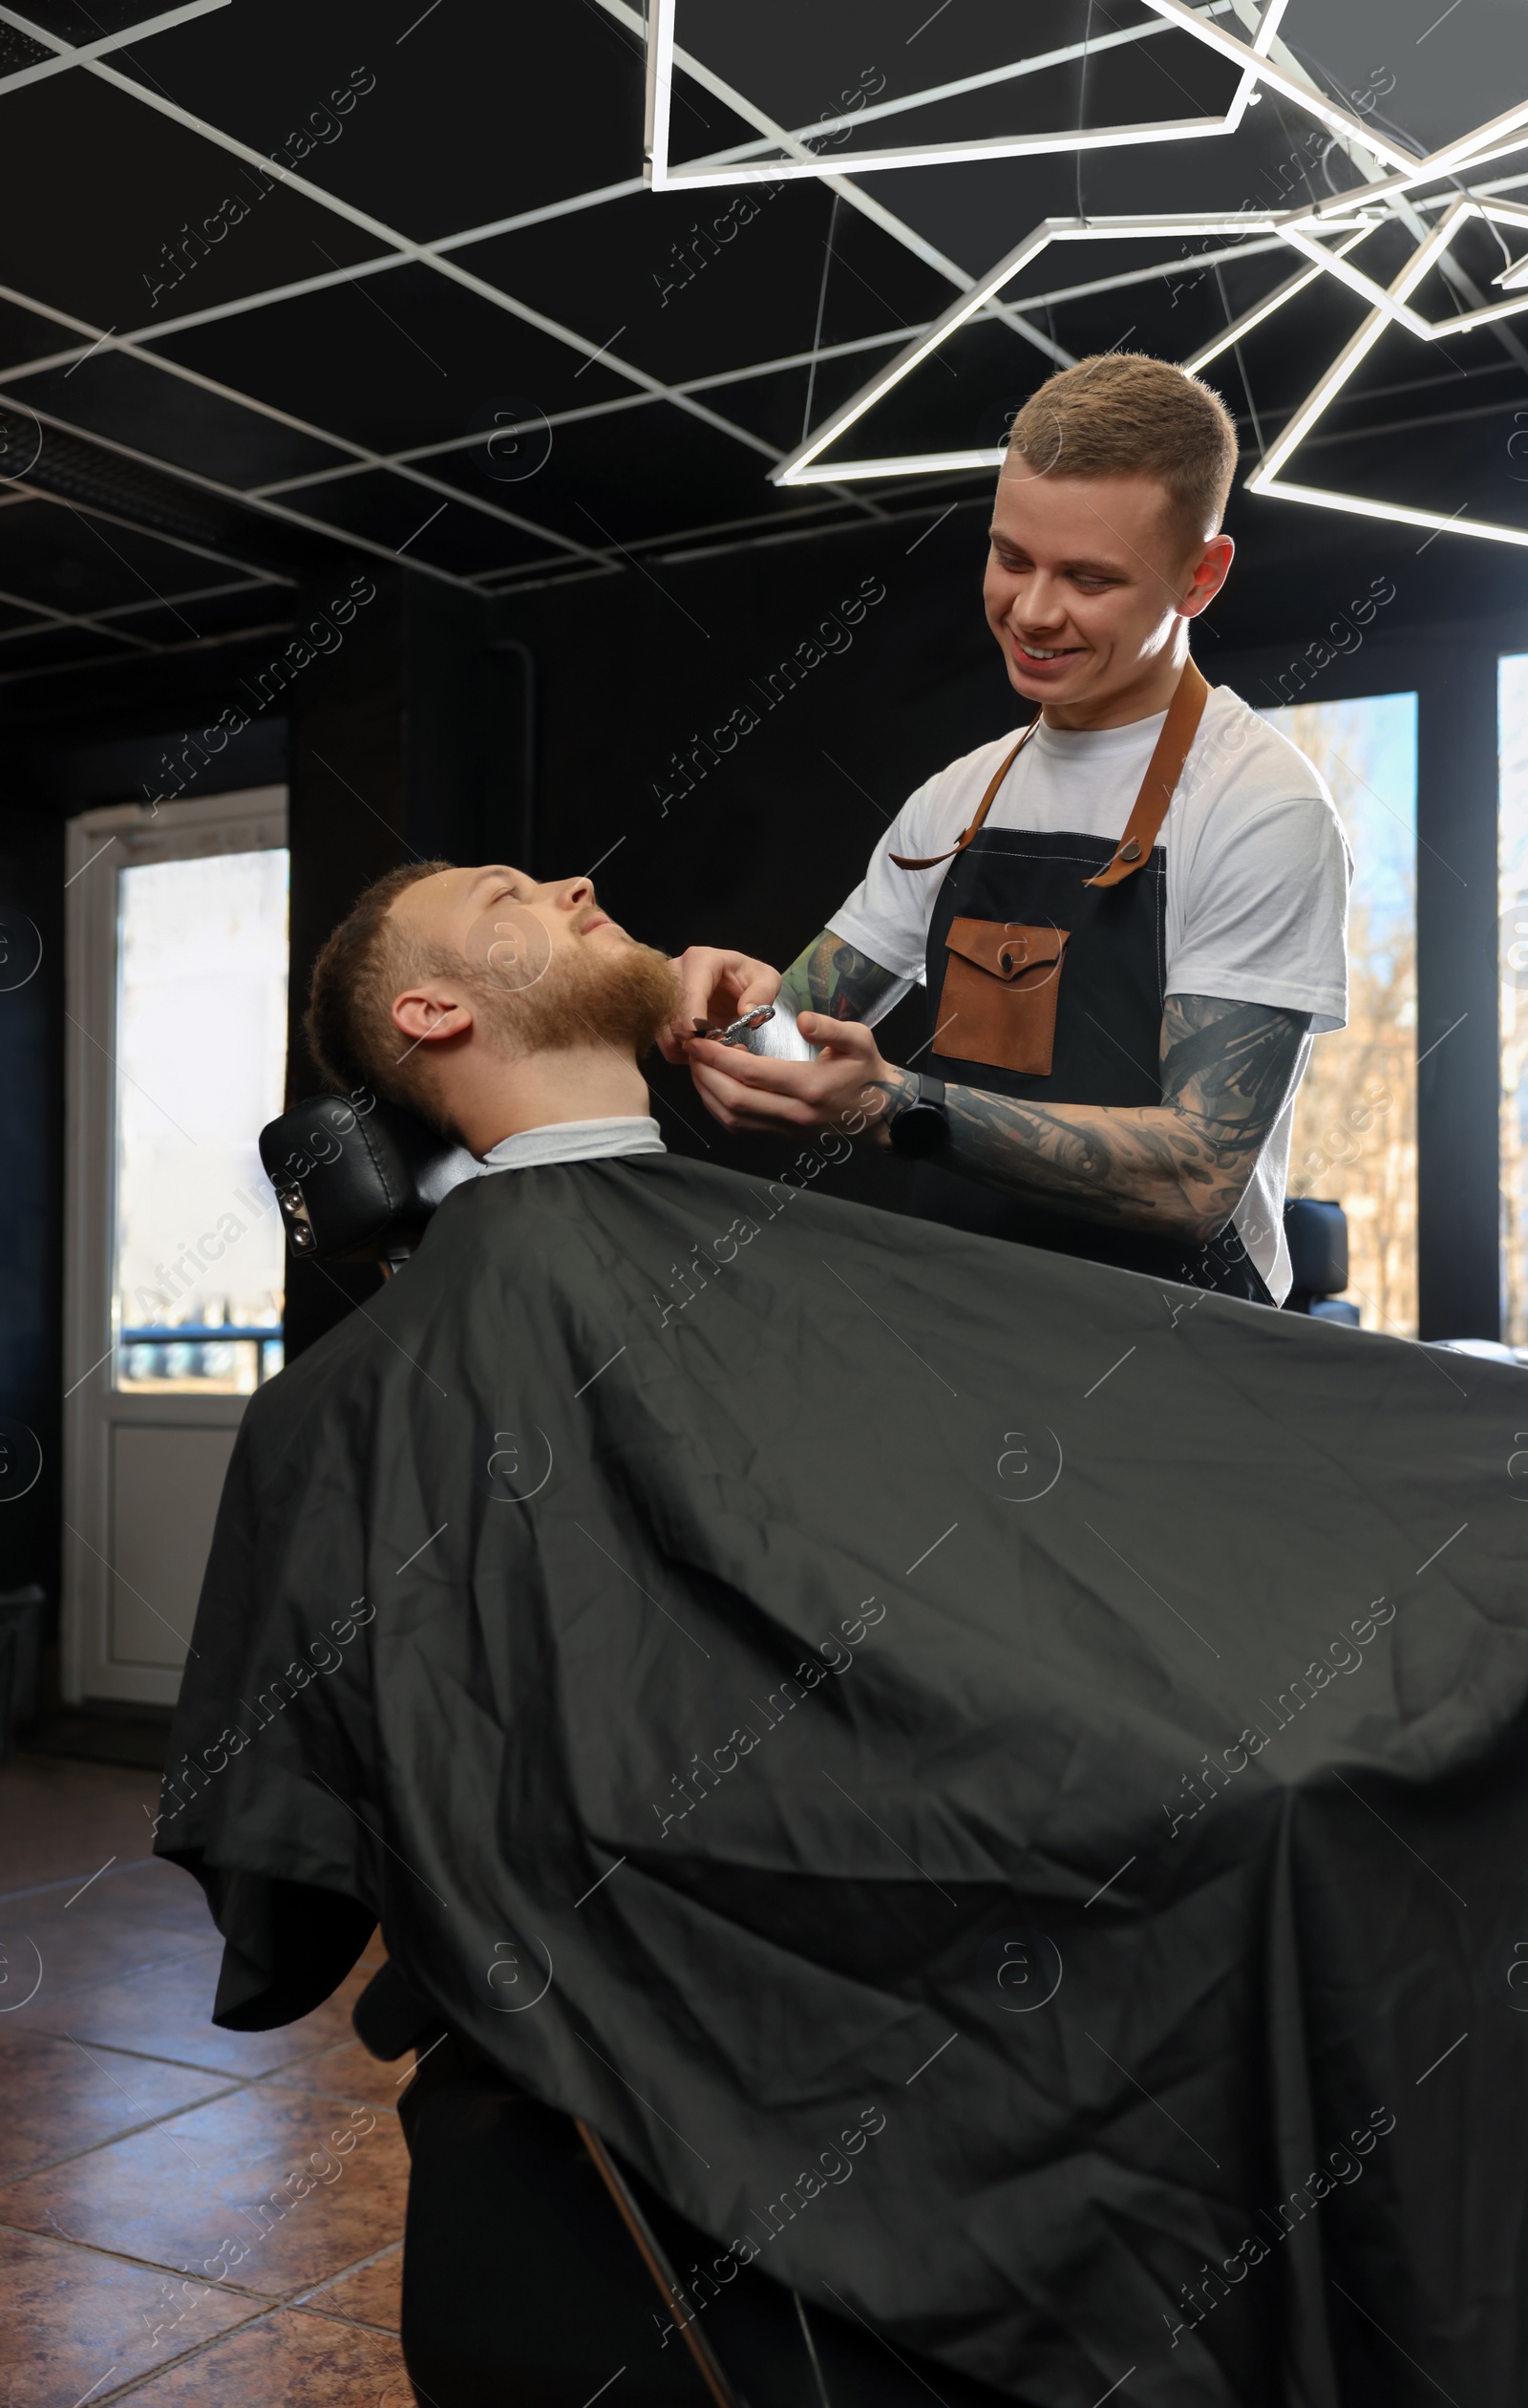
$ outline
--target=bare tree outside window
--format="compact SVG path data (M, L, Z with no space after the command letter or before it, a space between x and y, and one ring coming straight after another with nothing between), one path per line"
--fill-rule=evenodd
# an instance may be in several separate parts
M1287 1193L1338 1200L1348 1215L1350 1256L1349 1300L1358 1306L1364 1327L1411 1336L1417 1329L1415 868L1416 695L1401 693L1275 709L1263 714L1321 771L1342 818L1356 863L1349 921L1349 1020L1346 1030L1317 1036L1296 1108ZM1525 892L1528 888L1528 684L1525 678L1522 726Z
M1502 1335L1511 1345L1528 1345L1528 655L1503 656L1498 665L1499 828L1498 839L1499 922L1501 957L1500 1042L1501 1096L1499 1122L1503 1308Z

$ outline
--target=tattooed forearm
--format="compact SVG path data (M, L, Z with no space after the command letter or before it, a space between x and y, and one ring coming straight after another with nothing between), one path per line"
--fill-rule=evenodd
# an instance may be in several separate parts
M910 982L888 971L833 931L823 931L784 972L780 993L795 1012L813 1011L834 1018L874 1025L908 990Z
M1310 1014L1216 998L1171 996L1164 1007L1160 1047L1162 1099L1160 1106L1109 1107L1018 1101L977 1088L950 1086L945 1093L951 1139L944 1161L1040 1208L1072 1212L1110 1224L1207 1240L1222 1230L1241 1201L1263 1145L1291 1089ZM887 1082L894 1101L911 1087L906 1072Z

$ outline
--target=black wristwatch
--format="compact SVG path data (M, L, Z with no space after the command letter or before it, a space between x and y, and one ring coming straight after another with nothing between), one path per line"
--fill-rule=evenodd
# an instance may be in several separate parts
M890 1147L905 1156L921 1160L933 1154L946 1141L948 1131L944 1083L923 1073L915 1074L916 1093L893 1108L887 1123Z

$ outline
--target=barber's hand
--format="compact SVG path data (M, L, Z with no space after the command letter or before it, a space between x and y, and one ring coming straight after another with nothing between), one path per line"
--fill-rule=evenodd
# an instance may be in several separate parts
M895 1095L910 1083L910 1076L883 1059L868 1026L817 1013L802 1013L796 1022L802 1035L822 1053L812 1062L793 1062L753 1055L745 1050L692 1036L684 1048L697 1090L711 1115L726 1128L763 1131L828 1125L881 1146L890 1143L882 1119Z
M695 945L671 961L682 981L682 998L675 1018L659 1033L658 1043L665 1059L676 1064L687 1061L686 1040L694 1038L694 1020L703 1017L710 1026L725 1026L757 1005L775 1002L781 983L781 973L767 964L736 951Z

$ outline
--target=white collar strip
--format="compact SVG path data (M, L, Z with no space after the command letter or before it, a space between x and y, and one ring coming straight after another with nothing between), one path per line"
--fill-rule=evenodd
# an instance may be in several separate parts
M621 1116L548 1124L521 1132L499 1141L482 1159L481 1167L485 1173L616 1156L667 1151L655 1119L650 1116Z

